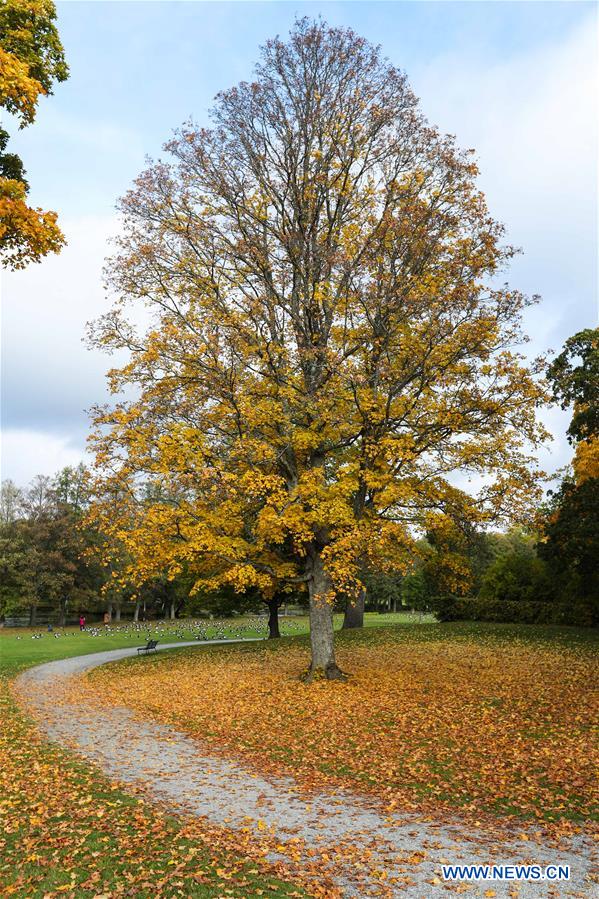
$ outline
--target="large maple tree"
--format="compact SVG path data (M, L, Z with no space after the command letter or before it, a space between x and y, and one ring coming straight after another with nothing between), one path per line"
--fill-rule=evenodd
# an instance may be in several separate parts
M93 327L93 341L109 350L128 351L127 361L110 373L112 387L134 397L95 412L98 498L95 512L132 557L128 575L142 580L159 572L193 569L202 586L226 584L273 593L302 584L309 591L313 674L340 677L334 654L332 599L338 593L358 595L363 565L403 568L413 553L417 534L435 512L483 523L521 510L536 485L528 454L545 435L535 419L535 408L545 397L534 366L517 351L524 296L502 284L499 276L513 254L477 186L474 158L427 123L404 76L356 33L303 19L297 22L287 42L277 39L267 42L253 79L217 96L210 129L185 125L166 146L167 158L151 165L121 202L125 230L107 274L115 307ZM456 471L483 485L477 493L456 487ZM147 306L145 327L135 326L139 304Z

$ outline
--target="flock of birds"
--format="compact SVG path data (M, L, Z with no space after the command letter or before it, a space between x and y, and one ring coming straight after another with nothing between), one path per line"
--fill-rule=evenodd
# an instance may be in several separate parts
M40 631L31 634L31 639L39 639L49 636L58 638L79 633L94 637L124 635L148 640L153 639L208 640L232 640L267 632L267 619L262 616L256 616L234 626L230 620L200 621L196 620L143 622L127 622L116 625L91 625L80 631L49 630L45 632ZM299 622L285 619L285 628L287 632L299 631L300 627ZM21 636L16 636L17 641L24 638Z

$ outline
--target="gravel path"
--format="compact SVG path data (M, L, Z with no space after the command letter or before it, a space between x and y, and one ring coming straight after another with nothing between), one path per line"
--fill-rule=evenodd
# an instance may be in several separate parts
M465 833L456 827L408 816L386 816L375 803L340 791L306 796L291 778L266 779L170 727L141 720L125 707L93 708L77 702L69 679L102 664L136 655L135 649L121 649L52 662L33 668L20 675L16 683L17 696L49 738L72 749L100 766L113 780L151 790L151 796L172 809L204 817L214 824L233 829L249 828L258 835L271 834L292 850L288 854L322 866L346 897L381 896L440 897L450 888L441 878L441 864L503 864L522 863L571 865L571 880L567 883L543 884L530 882L461 884L457 890L471 896L524 897L599 896L599 884L592 878L590 840L582 836L565 848L519 839L507 843L480 829ZM196 641L161 645L160 649L208 645ZM279 861L289 860L284 852L272 854Z

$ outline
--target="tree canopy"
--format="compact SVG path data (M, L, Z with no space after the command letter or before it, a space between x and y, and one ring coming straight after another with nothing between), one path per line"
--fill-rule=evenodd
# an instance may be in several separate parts
M570 442L587 439L599 436L599 328L582 330L571 337L565 342L564 349L548 367L548 377L552 385L554 397L564 409L573 406L573 415L568 431Z
M253 80L220 93L212 112L213 128L185 125L166 146L167 158L149 166L120 204L125 230L108 272L116 305L93 329L93 341L109 350L128 351L128 361L109 374L113 391L135 387L135 398L95 412L99 516L131 555L131 577L192 567L200 585L230 584L240 590L255 588L268 595L304 583L310 596L313 671L336 677L330 602L336 593L357 594L364 565L402 571L432 512L488 524L519 514L536 489L529 450L546 436L534 413L545 394L537 379L542 363L529 365L518 351L524 295L501 284L500 275L514 253L477 187L472 151L462 151L426 121L404 75L355 32L301 19L286 43L277 38L266 43ZM145 303L151 320L146 330L134 328L127 309ZM484 483L478 494L456 487L457 472ZM158 489L150 503L143 496L142 485L150 480Z
M49 0L3 0L0 4L0 107L14 115L21 129L34 121L39 97L51 94L54 83L66 80L68 71L60 38L55 24L56 12L54 3ZM19 269L31 262L37 262L50 252L59 252L64 244L64 238L58 226L56 213L27 205L28 184L22 162L17 154L6 152L9 135L5 129L0 128L0 258L5 267Z
M86 604L95 597L102 583L102 573L98 563L86 550L97 541L97 536L82 526L83 514L88 503L83 465L76 468L65 468L54 478L38 474L26 489L19 489L10 481L2 482L0 493L0 570L2 574L2 586L0 590L0 615L9 615L27 609L32 625L39 609L56 611L58 624L64 624L69 600L74 611L81 603Z
M573 475L566 476L541 513L541 536L538 551L550 568L556 586L571 602L584 608L593 624L599 620L599 581L597 561L599 553L599 329L584 329L566 340L563 350L548 367L548 377L552 385L554 396L564 408L572 407L572 417L568 432L570 442L574 444Z

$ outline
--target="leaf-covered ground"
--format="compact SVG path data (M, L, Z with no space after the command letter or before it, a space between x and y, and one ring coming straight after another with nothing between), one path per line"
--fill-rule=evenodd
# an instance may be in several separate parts
M276 647L262 645L206 651L178 652L168 657L128 661L95 670L87 680L94 692L149 714L263 769L293 774L308 787L332 782L379 796L386 808L430 811L459 810L473 820L483 815L535 819L544 827L576 830L580 822L596 816L598 752L596 736L597 658L592 642L559 632L515 631L501 627L429 626L422 628L374 631L343 636L338 654L340 665L352 675L347 683L300 684L297 677L307 662L305 641L293 640Z
M11 676L31 662L24 642L19 655L0 652L0 895L23 897L93 897L97 899L120 896L151 897L251 897L265 895L276 897L316 895L312 888L308 895L300 885L289 882L289 870L265 863L261 848L250 840L196 820L177 819L119 789L93 767L75 760L71 754L45 742L13 700L10 690ZM61 656L59 641L48 641L42 654L37 641L38 659Z

